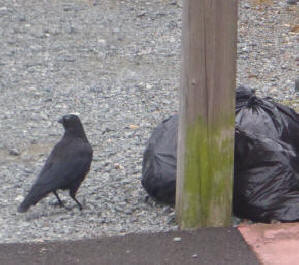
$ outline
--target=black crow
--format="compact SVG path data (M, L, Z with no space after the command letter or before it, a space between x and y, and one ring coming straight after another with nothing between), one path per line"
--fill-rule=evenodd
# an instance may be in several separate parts
M31 205L35 205L39 201L50 193L53 192L57 199L60 206L66 208L60 199L57 193L57 189L68 190L71 197L78 205L80 210L82 210L82 206L75 196L78 189L81 183L84 179L90 168L93 153L92 148L88 141L81 123L79 117L73 114L69 114L62 117L58 122L62 124L65 130L63 137L54 147L44 166L38 176L36 181L33 185L28 194L18 208L18 212L24 213L29 209Z

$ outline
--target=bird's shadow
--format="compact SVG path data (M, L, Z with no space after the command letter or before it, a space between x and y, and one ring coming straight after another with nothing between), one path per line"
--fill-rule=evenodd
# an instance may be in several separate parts
M25 221L29 221L36 220L44 217L48 217L61 215L65 215L69 214L74 215L77 213L82 214L82 213L86 207L86 201L84 197L82 201L83 210L81 211L79 210L77 205L75 204L70 206L62 207L59 205L58 201L50 201L47 206L43 207L43 210L37 209L35 211L33 207L30 212L26 213ZM64 203L67 201L63 200L61 201Z
M44 217L48 217L61 215L65 214L65 211L67 210L62 209L58 211L51 211L53 210L45 211L47 210L41 211L37 211L39 210L29 212L27 213L26 214L25 220L27 221L31 221L39 219Z

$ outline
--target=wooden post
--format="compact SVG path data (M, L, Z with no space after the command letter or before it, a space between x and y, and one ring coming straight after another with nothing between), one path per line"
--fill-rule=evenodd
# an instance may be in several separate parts
M181 89L178 152L178 170L176 204L177 222L182 229L193 229L208 226L222 226L229 225L231 220L233 177L235 104L235 92L237 29L237 0L184 0L183 27L183 71Z

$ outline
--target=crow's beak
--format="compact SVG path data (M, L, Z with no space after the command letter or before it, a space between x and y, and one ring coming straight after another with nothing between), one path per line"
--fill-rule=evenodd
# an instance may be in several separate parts
M63 123L63 119L62 118L58 120L59 121L57 122L62 124Z

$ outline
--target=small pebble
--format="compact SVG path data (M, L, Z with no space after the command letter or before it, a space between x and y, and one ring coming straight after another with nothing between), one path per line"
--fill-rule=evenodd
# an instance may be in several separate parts
M296 5L298 1L299 0L287 0L287 4L292 5Z
M21 202L24 198L24 196L20 195L18 195L15 199L16 201Z
M182 238L180 237L177 237L173 238L174 243L175 242L179 242L182 241Z
M9 155L14 156L19 156L20 155L20 151L16 149L13 149L9 150Z

